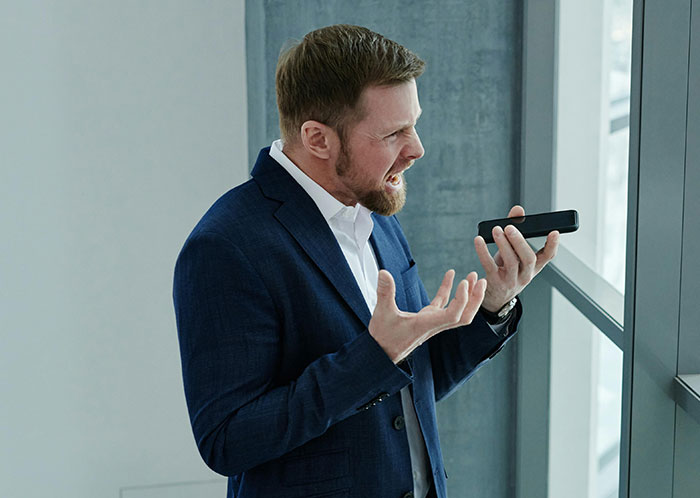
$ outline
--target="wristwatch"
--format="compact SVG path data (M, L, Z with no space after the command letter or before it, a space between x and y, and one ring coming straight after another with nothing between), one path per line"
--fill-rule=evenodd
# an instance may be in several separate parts
M517 295L496 312L489 311L482 307L480 307L480 311L486 320L490 325L497 325L506 322L508 319L517 302Z

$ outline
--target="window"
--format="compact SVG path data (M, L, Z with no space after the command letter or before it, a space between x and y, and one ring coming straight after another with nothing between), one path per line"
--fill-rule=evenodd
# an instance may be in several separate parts
M625 283L625 236L626 230L632 18L632 0L560 0L558 14L555 130L556 136L553 175L553 209L578 209L580 225L579 232L561 237L562 257L556 264L558 271L619 325L623 325L623 296ZM566 291L570 301L557 291L552 294L548 481L549 497L612 498L618 495L621 408L622 404L622 345L615 330L606 337L607 326L599 330L576 306L579 296Z
M700 479L693 470L700 454L700 396L700 335L697 331L697 249L700 245L698 188L700 164L700 37L700 0L673 2L658 0L598 0L578 4L569 0L525 1L524 54L522 200L529 212L576 207L581 215L581 233L563 238L561 253L524 294L529 315L524 317L519 350L517 496L549 496L645 498L691 498L700 494Z

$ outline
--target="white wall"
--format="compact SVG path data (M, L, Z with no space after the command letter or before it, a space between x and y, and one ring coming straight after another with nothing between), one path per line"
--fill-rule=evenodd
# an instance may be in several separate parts
M68 497L226 496L222 483L145 488L140 486L218 479L199 459L187 419L171 295L172 270L179 249L199 217L219 195L247 177L244 0L0 1L0 494L3 498Z

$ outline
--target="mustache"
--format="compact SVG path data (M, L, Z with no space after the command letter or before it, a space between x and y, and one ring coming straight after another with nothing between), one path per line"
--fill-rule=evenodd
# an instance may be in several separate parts
M398 167L393 167L389 170L388 175L394 175L405 172L405 171L411 167L412 167L415 162L415 159L414 159L404 163L397 168Z

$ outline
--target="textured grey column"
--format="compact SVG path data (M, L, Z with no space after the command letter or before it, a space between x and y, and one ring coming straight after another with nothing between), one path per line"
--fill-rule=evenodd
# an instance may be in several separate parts
M423 114L417 128L427 153L406 176L409 190L407 206L399 216L429 293L436 290L444 270L455 268L460 276L474 269L483 273L472 246L478 220L505 215L518 194L520 120L521 4L505 0L437 1L362 0L358 1L314 0L300 2L247 0L247 25L250 156L279 136L274 89L274 71L279 50L287 39L299 39L308 31L330 24L347 23L363 25L407 46L427 61L427 71L417 82ZM437 407L450 494L454 497L505 497L514 495L515 343L511 343L500 355L480 371L453 396Z

